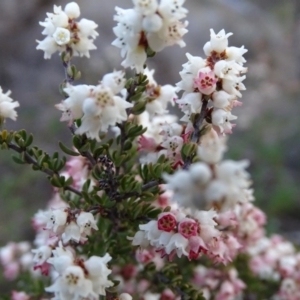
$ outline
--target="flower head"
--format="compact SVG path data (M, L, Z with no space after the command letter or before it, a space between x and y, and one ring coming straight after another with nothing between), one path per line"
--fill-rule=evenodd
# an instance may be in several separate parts
M37 41L38 43L37 50L44 50L44 58L48 59L57 51L60 53L68 49L71 49L73 54L77 56L79 55L89 57L89 50L97 49L93 43L94 39L99 35L95 30L98 26L95 22L85 19L83 19L78 22L74 20L80 16L80 9L77 3L71 2L66 5L64 10L62 10L61 6L54 6L54 13L47 13L47 17L44 22L40 22L40 25L44 27L42 34L47 36L41 41Z

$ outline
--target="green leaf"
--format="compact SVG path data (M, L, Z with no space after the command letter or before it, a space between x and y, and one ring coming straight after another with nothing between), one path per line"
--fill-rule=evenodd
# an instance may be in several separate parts
M59 175L54 174L53 176L49 178L50 181L53 186L61 188L59 187L63 187L63 185L61 181L61 177L57 176Z
M67 147L61 142L59 142L59 146L63 152L69 155L73 156L77 156L81 155L79 153L74 151L71 149L70 149Z
M20 164L25 164L24 160L23 160L19 157L13 155L12 158L15 163Z
M25 143L25 147L27 147L31 145L33 141L33 134L30 134Z

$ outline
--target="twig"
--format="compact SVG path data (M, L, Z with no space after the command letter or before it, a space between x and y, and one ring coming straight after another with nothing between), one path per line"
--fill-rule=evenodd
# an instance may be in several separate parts
M198 117L195 121L193 125L194 130L191 136L191 142L198 143L200 138L200 129L203 122L206 116L207 111L206 111L208 103L208 100L204 99L202 103L201 111Z
M28 153L26 148L24 149L13 144L9 143L7 143L8 148L9 148L19 153L24 153L24 158L27 163L35 166L39 168L39 170L45 173L51 177L55 175L58 175L59 177L59 173L55 172L54 171L47 168L41 168L35 159L32 158ZM82 197L82 193L76 189L70 186L67 186L63 188L76 194L81 197Z
M78 150L80 154L88 159L92 165L93 166L95 166L97 163L93 156L90 152L86 151L80 151ZM76 135L75 131L76 131L75 125L73 122L71 126L69 126L70 132L71 130L72 135Z
M191 136L190 141L194 143L198 143L200 138L201 131L200 130L202 124L206 116L207 112L208 99L204 98L202 102L202 105L201 110L199 115L195 120L193 124L194 131L193 131ZM185 170L189 169L193 159L191 156L186 159L182 168Z
M70 58L67 60L63 60L63 64L65 73L65 78L66 82L69 82L67 83L72 84L74 80L74 78L73 77L69 75L68 70L71 66L72 50L70 47L67 47L66 51L66 55L70 55Z
M156 181L151 181L147 183L142 186L142 191L145 191L151 188L159 185L159 181L158 181L154 180Z

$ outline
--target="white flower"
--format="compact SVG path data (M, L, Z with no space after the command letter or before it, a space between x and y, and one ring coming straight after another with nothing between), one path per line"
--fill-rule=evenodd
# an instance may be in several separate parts
M188 57L188 62L184 64L183 65L183 70L179 73L182 79L181 81L176 84L177 86L178 91L183 90L188 93L192 93L194 90L194 79L198 74L199 70L205 67L206 66L206 62L203 58L195 56L190 55L192 54L186 53L187 59Z
M165 186L165 190L170 190L174 191L174 195L172 199L179 204L185 207L187 207L191 206L191 202L193 197L193 185L189 172L184 170L179 170L175 172L175 173L171 175L167 174L163 174L163 178L167 183Z
M69 18L74 19L79 17L80 15L80 9L77 3L73 2L71 2L67 4L64 11L65 11L65 12L68 16Z
M213 106L216 108L224 109L224 108L228 107L235 98L236 97L229 94L222 90L219 91L217 91L212 94Z
M89 97L90 94L94 87L95 86L81 85L74 86L72 85L68 85L65 89L64 87L64 92L68 94L70 96L55 107L64 112L62 116L61 121L72 121L76 119L81 118L83 114L83 111L82 106L85 99Z
M198 148L197 154L201 160L209 164L214 164L220 161L221 160L226 149L226 145L225 143L226 139L223 137L219 137L216 131L212 129L210 131L201 138L201 142Z
M240 48L232 46L226 49L226 55L228 60L233 60L240 64L242 64L246 62L245 58L243 56L248 50L243 47L245 46L240 47Z
M161 145L163 147L166 149L167 149L167 155L171 157L175 157L180 154L181 149L183 145L183 139L179 136L172 136L164 141Z
M70 31L64 28L58 27L55 32L54 31L53 37L56 43L61 46L64 45L68 44L71 38L70 33Z
M150 242L146 237L146 232L144 231L137 231L134 236L133 238L128 237L128 239L132 240L132 245L135 246L140 246L142 248L147 248L149 246Z
M229 122L238 118L230 113L232 112L230 112L226 111L222 109L215 108L212 113L212 124L219 127L221 133L231 133L231 132L233 125Z
M129 67L136 70L137 73L143 73L144 67L145 61L146 63L147 56L143 46L137 46L137 47L128 52L126 57L124 61L120 64L125 68L127 68Z
M2 117L3 118L9 118L15 121L16 121L17 116L17 112L15 110L16 107L19 107L19 102L15 101L11 98L9 96L11 93L11 91L8 91L4 94L1 87L0 88L0 121Z
M48 292L52 292L56 294L56 295L60 297L59 299L81 299L81 297L85 298L89 297L89 299L94 299L91 297L98 297L98 295L93 291L92 282L85 278L84 272L82 268L78 266L68 266L65 270L61 276L57 279L53 285L44 289Z
M150 15L155 13L158 7L157 0L133 0L133 2L137 11L144 15Z
M109 126L113 126L117 123L127 120L127 114L126 109L130 108L134 105L128 102L124 99L115 95L123 89L125 82L123 71L115 71L112 73L106 74L99 85L95 86L82 85L74 86L69 85L63 90L70 96L55 107L64 112L60 121L67 121L71 122L76 119L82 118L81 126L76 131L77 134L85 134L90 138L100 141L99 134L100 131L107 132Z
M212 178L212 174L211 170L206 163L198 162L193 164L192 164L189 169L190 176L193 183L195 185L200 188L201 187L205 186L210 180Z
M128 102L120 97L116 96L111 98L101 95L101 97L96 99L94 98L89 98L84 101L83 105L83 109L84 115L82 119L82 124L76 131L77 134L86 134L90 138L100 141L99 131L107 132L109 126L114 126L116 123L124 121L127 119L126 109L130 108L134 105Z
M185 94L180 100L176 100L176 103L179 104L179 108L180 108L184 114L188 114L200 112L201 106L202 106L201 97L201 93L185 93Z
M114 285L113 281L108 280L107 276L111 273L111 270L107 268L107 263L111 260L111 256L107 253L104 257L100 257L94 256L90 257L84 264L85 267L88 272L88 277L92 284L94 292L98 295L106 295L106 293L105 289Z
M110 88L114 94L116 94L120 93L122 89L123 89L126 82L126 80L124 77L124 71L114 71L114 72L107 74L104 76L101 82L104 86L106 86Z
M65 244L71 240L72 240L78 243L80 240L81 235L80 228L74 221L72 221L68 224L67 224L62 235L62 239Z
M249 173L245 171L245 168L249 166L249 162L248 160L236 161L230 160L226 160L222 162L217 166L216 173L218 178L229 184L233 184L241 188L248 188L250 183L251 183L249 179L250 177Z
M245 73L247 72L247 68L242 66L236 62L235 61L231 61L221 60L217 62L214 67L214 71L217 76L221 78L224 78L234 80L236 76L238 76L243 73Z
M65 208L61 208L59 209L52 209L52 210L45 213L48 219L47 221L46 228L51 230L55 233L58 233L66 224L68 214L66 210L65 212Z
M166 245L165 250L167 254L171 254L172 251L175 250L179 258L180 257L183 255L188 256L187 248L189 243L189 241L179 233L175 233L171 238L168 244Z
M207 43L204 48L205 54L209 56L212 51L215 51L219 53L225 51L228 46L228 37L232 35L232 33L228 33L226 34L224 29L222 29L217 35L212 28L211 30L210 28L210 34L211 32L210 38L211 36L210 42Z
M90 235L92 229L97 230L98 230L98 228L96 222L92 213L86 212L80 212L79 216L77 217L76 222L80 229L80 233L82 234L83 233L86 235Z
M74 261L74 257L72 253L68 250L62 247L62 244L60 243L59 247L56 248L52 251L53 257L51 257L46 261L50 264L52 264L55 270L56 271L61 275L67 267L73 265Z
M151 14L153 15L146 16L144 17L142 22L142 26L145 31L149 33L153 33L158 31L162 28L163 24L163 21L161 17L157 14Z
M246 88L244 84L242 82L246 77L245 75L240 77L235 77L234 80L232 80L224 78L222 81L222 88L228 93L234 95L238 97L242 97L242 95L240 91L245 90L246 90Z
M32 252L33 254L34 252L33 262L38 265L40 265L47 261L47 259L51 256L52 252L52 248L48 246L42 246L37 249L33 249Z
M123 293L119 295L119 300L132 300L132 296L130 294L126 293Z

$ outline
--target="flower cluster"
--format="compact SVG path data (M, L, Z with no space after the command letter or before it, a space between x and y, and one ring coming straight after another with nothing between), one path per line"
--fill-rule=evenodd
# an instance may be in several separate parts
M300 254L296 250L292 243L285 240L280 235L274 235L269 238L265 237L258 240L254 246L247 248L247 250L251 257L250 263L250 267L254 274L258 275L262 279L266 280L271 280L280 282L280 289L274 296L274 300L295 300L300 298L300 286L299 282L300 274L299 270L300 264Z
M184 90L182 98L177 101L184 115L182 120L188 122L187 131L192 131L192 125L190 119L191 115L200 112L203 100L208 101L211 106L205 117L206 122L212 124L217 131L221 133L230 133L234 124L230 122L238 117L231 114L232 108L242 104L236 99L242 96L241 91L246 89L242 81L247 77L241 75L247 71L247 68L243 67L243 63L246 61L243 56L247 51L244 47L239 48L235 47L228 47L228 38L232 33L226 33L222 29L217 35L211 28L211 40L205 44L204 51L207 57L206 60L200 57L187 54L188 62L183 65L183 69L180 73L182 80L177 84L178 90Z
M245 203L253 200L252 191L249 187L251 183L249 179L249 174L244 170L248 165L248 161L241 161L237 162L230 160L226 160L217 164L212 167L208 164L203 162L197 162L190 166L189 170L177 170L173 175L165 174L164 177L167 183L164 189L174 191L172 200L184 207L197 208L209 208L213 207L219 210L225 211L233 207L238 203Z
M72 186L75 188L80 190L86 181L88 179L92 179L91 177L89 172L90 168L91 168L90 163L86 158L80 155L79 155L75 157L71 157L66 163L66 167L67 167L66 171L62 172L61 175L65 176L66 179L72 178ZM91 182L91 187L94 183L94 182L93 179Z
M11 300L30 300L30 296L24 292L12 291L11 296Z
M37 41L38 43L37 49L44 51L44 58L48 59L57 51L60 53L67 50L71 50L73 55L77 56L79 55L89 57L89 51L97 48L93 43L98 34L95 30L98 26L95 22L84 18L78 22L74 20L80 16L80 9L77 3L71 2L66 5L64 10L59 6L54 5L54 13L47 13L47 17L44 22L40 22L41 26L45 27L42 33L46 38L41 41Z
M100 141L99 132L107 132L109 126L113 126L117 123L127 120L127 114L126 109L131 108L133 105L125 100L124 97L117 96L122 90L125 84L124 73L121 71L115 71L112 73L106 74L97 86L87 85L76 85L78 86L69 85L63 90L69 97L56 106L60 110L63 112L61 121L69 121L70 124L75 120L81 118L81 125L76 129L76 134L86 134L86 137Z
M10 242L5 246L0 249L0 261L4 269L3 274L5 278L9 280L13 280L19 275L21 271L29 271L32 266L32 254L30 253L31 247L28 242L22 242L18 243Z
M133 0L134 5L134 9L124 9L116 7L117 13L113 19L119 23L112 29L117 37L112 44L121 49L121 56L125 58L122 64L125 68L130 67L135 69L139 73L143 73L143 67L147 58L147 52L150 50L157 52L163 50L165 47L177 44L181 47L186 46L182 39L183 35L188 31L186 28L188 21L182 22L180 20L186 17L187 11L183 6L185 0L160 0L159 4L157 0Z
M8 91L4 94L1 87L0 88L0 125L2 124L1 119L9 118L15 121L16 121L17 116L17 112L15 110L16 107L19 107L19 102L15 101L13 101L13 99L9 97L11 93L11 91Z
M207 268L201 265L199 265L195 270L194 274L193 283L197 288L201 288L203 293L204 298L208 300L212 299L217 300L226 300L241 299L242 293L246 286L244 282L239 279L237 271L233 267L227 271L223 271L211 268Z
M93 256L86 260L74 256L74 254L66 248L64 248L61 244L52 251L52 256L46 261L55 268L53 269L59 274L53 285L46 288L46 291L54 293L57 299L85 299L89 300L98 299L99 295L106 295L105 289L113 285L113 282L107 278L111 271L107 266L107 263L112 259L108 253L103 257Z
M170 261L176 254L179 258L183 255L191 259L196 259L203 254L207 255L215 262L227 263L232 261L241 245L238 242L232 235L223 233L217 229L217 224L214 220L217 214L214 210L206 211L197 211L190 214L186 215L181 211L176 211L160 213L158 220L153 220L145 224L139 226L139 230L132 239L132 244L146 248L150 246L154 247L163 256L168 256Z
M49 231L49 234L53 237L55 235L62 238L63 242L67 243L72 240L78 243L83 243L87 241L87 237L91 234L92 230L98 230L95 219L92 213L83 211L73 211L69 208L59 208L55 209L51 209L50 211L46 211L43 216L46 224L45 223L44 229Z

